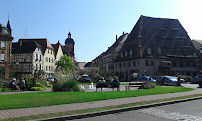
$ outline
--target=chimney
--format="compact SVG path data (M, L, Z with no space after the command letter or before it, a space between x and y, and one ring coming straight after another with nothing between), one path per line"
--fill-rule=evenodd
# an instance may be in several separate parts
M123 34L124 36L124 31Z
M116 36L116 42L118 39L116 34Z

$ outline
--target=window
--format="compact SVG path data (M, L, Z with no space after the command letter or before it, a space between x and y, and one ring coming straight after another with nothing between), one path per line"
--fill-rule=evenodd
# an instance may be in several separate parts
M125 55L126 57L128 53L126 52L128 51L125 51Z
M36 60L38 60L38 54L36 54Z
M132 50L130 50L130 56L132 56L133 52L132 54Z
M180 67L183 67L183 62L180 62Z
M50 59L49 57L49 61L50 63Z
M151 49L149 47L147 50L147 54L150 55L151 55Z
M40 62L41 60L41 54L40 56Z
M126 67L126 62L124 62L123 65L123 67Z
M127 67L130 67L130 62L127 62Z
M5 41L1 41L1 49L5 49Z
M133 61L133 66L137 66L136 63L136 61Z
M39 68L39 70L42 70L42 67L40 63Z
M50 72L51 68L49 65L49 70Z
M1 54L0 58L1 56L0 60L1 59L0 61L3 62L5 61L5 54Z
M161 49L159 47L158 52L158 54L161 55L162 53L161 54Z
M36 63L36 70L38 70L38 65Z
M48 52L49 54L49 50L48 48Z
M46 57L46 62L48 62L48 57Z
M173 67L177 67L177 63L175 62L173 62L172 65Z
M4 67L0 67L0 78L4 78L5 74L5 68Z
M46 66L46 70L48 70L48 66Z
M52 64L54 62L52 57Z
M146 60L146 66L153 66L153 61L151 60Z
M51 55L53 51L54 50L51 50Z
M188 61L186 64L186 67L190 67L190 63Z

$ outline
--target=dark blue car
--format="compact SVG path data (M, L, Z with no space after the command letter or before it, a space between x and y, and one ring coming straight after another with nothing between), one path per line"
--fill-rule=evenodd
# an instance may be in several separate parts
M140 76L139 78L138 76L138 81L149 81L149 79L150 77L152 82L156 82L157 81L149 76Z

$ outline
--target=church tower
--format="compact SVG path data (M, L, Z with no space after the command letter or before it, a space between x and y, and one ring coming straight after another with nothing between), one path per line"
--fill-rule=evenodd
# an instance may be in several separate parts
M74 57L75 56L74 53L74 46L75 42L74 41L71 37L71 33L69 31L68 36L69 37L65 40L65 44L64 51L65 49L64 54L65 54L69 56Z

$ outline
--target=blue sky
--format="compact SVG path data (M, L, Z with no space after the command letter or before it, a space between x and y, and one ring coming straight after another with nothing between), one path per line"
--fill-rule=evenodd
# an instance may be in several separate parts
M68 36L68 32L70 31L75 42L75 54L77 61L82 62L86 62L90 61L106 50L110 46L115 42L115 37L116 35L120 36L124 32L130 33L132 29L141 15L164 18L170 18L179 19L181 23L188 33L191 39L202 39L202 34L201 30L202 26L202 20L201 13L202 9L200 0L0 0L1 9L0 14L0 23L6 26L8 19L8 13L10 17L10 22L13 32L14 42L21 38L25 38L25 27L27 31L26 34L26 38L47 38L51 44L55 44L59 40L62 45L64 45L65 40Z

